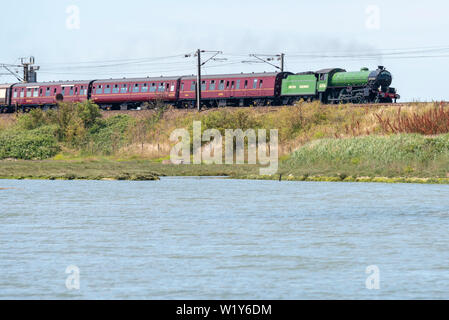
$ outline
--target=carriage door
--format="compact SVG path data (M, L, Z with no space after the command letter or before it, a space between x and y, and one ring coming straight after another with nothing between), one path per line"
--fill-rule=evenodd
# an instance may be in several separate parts
M236 83L236 79L232 79L230 84L230 97L233 98L235 97Z
M5 88L0 88L0 105L6 104L6 93L7 89Z

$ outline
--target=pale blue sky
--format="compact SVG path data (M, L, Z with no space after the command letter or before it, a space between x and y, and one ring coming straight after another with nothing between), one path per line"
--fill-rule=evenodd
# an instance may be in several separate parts
M98 78L190 74L196 72L193 58L169 58L161 60L150 59L186 54L198 48L223 51L227 62L210 62L204 72L209 74L248 71L274 71L269 65L240 63L251 53L286 53L286 70L294 72L316 70L326 67L339 67L349 70L357 70L365 66L373 69L379 64L385 65L394 75L394 85L405 100L449 100L448 76L449 72L449 4L445 1L430 0L426 1L303 1L296 0L204 1L200 0L180 1L131 0L127 1L43 0L24 2L4 2L1 7L0 32L0 63L17 63L19 57L33 55L42 69L39 73L39 80L93 79ZM80 29L69 29L66 25L67 15L66 8L75 4L80 10ZM366 28L366 21L374 16L365 12L370 5L380 9L379 29ZM305 52L319 55L344 57L301 57ZM12 77L0 75L0 83L14 81ZM429 47L439 47L442 51L420 52ZM102 63L102 61L122 60L116 63ZM367 53L375 57L359 58ZM148 59L135 61L121 61L126 59ZM87 64L76 64L81 62L94 62ZM416 53L408 53L417 48ZM352 54L356 57L345 57Z

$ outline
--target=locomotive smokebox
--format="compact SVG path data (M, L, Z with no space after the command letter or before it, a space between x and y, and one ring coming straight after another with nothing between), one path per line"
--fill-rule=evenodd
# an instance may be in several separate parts
M379 87L389 87L392 83L392 77L391 73L383 68L376 69L378 70L372 72L369 77L369 82L374 86L378 88Z

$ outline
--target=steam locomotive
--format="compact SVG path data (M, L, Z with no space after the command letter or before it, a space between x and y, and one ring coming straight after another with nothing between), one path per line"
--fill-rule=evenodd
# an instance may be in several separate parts
M107 110L125 110L142 108L145 103L153 104L160 102L171 104L179 108L191 108L195 106L197 86L201 86L201 103L207 107L242 106L290 105L302 99L309 101L318 100L326 104L355 103L395 103L400 97L394 88L390 87L393 79L391 73L380 65L375 71L364 68L357 72L351 72L338 68L325 69L314 72L304 72L295 74L290 72L268 73L249 73L214 75L203 76L199 85L195 76L157 77L99 80L22 83L0 85L0 112L11 112L36 108L53 108L60 102L79 102L90 100Z

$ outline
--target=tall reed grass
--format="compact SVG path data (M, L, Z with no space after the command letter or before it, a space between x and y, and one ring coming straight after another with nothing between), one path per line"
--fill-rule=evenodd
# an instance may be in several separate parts
M442 103L438 106L436 105L429 109L421 113L416 112L408 113L403 113L401 108L399 108L395 116L391 117L384 117L382 113L376 115L377 118L382 128L383 132L388 133L417 133L425 135L432 135L448 133L449 131L449 108L442 105Z

